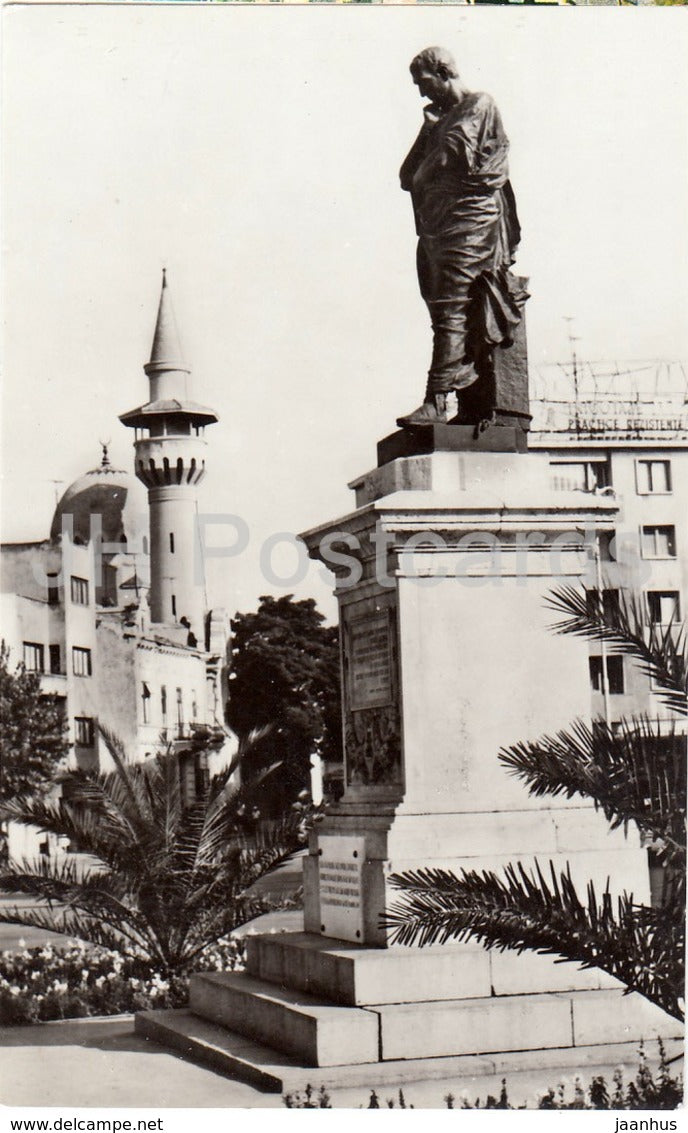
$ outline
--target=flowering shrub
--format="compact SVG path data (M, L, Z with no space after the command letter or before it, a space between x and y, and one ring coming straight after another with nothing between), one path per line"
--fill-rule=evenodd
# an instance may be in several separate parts
M30 948L18 953L0 952L0 1024L34 1023L59 1019L118 1014L156 1008L180 1007L186 1004L188 997L188 974L163 977L149 962L125 957L118 952L74 941L65 949L50 946ZM243 967L244 950L241 941L227 938L207 948L199 955L195 967L199 970L236 970Z
M642 1041L638 1050L638 1068L634 1078L625 1083L623 1066L617 1067L613 1074L613 1088L611 1092L603 1075L595 1075L586 1089L578 1075L572 1080L561 1080L556 1087L540 1091L527 1106L517 1107L558 1110L591 1110L596 1109L619 1110L664 1110L677 1108L683 1102L683 1080L681 1074L674 1078L669 1069L664 1044L658 1038L659 1062L656 1072L652 1074ZM483 1104L478 1098L471 1104L467 1090L463 1091L459 1101L459 1109L513 1109L508 1099L506 1079L502 1079L500 1098L489 1096ZM451 1094L444 1098L447 1108L455 1108L455 1099Z
M298 1091L294 1093L289 1093L283 1096L283 1102L286 1108L309 1108L313 1109L332 1108L330 1096L324 1086L321 1086L317 1094L309 1082L303 1091Z

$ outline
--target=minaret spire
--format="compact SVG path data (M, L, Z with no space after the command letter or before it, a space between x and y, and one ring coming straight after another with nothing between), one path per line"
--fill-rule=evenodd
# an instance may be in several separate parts
M146 372L149 376L157 371L170 369L188 372L183 360L175 317L167 281L166 268L162 268L162 286L150 359L145 368Z
M165 269L163 269L162 285L150 359L144 366L150 385L150 401L119 417L124 424L135 429L136 474L148 489L150 528L151 581L150 598L152 622L180 624L182 617L198 641L204 641L204 588L198 565L201 560L197 520L196 486L204 476L206 448L205 426L218 420L214 411L189 399L188 392L189 370L183 360Z

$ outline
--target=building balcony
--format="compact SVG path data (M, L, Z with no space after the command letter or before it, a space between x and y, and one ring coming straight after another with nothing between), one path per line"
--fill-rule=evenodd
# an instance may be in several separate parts
M205 473L205 459L206 441L199 436L167 436L159 438L149 438L138 440L135 444L136 475L147 487L178 486L192 485L198 483Z
M182 747L200 749L212 749L221 747L227 738L223 729L215 726L197 722L183 722L167 728L167 734L177 750Z
M41 692L47 695L52 694L64 697L67 693L67 674L63 672L59 673L43 673L36 674L40 676L41 688Z

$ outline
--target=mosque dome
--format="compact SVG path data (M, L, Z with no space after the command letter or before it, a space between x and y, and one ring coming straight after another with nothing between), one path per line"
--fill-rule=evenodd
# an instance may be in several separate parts
M84 543L89 541L93 516L100 516L103 542L122 545L123 551L129 543L129 550L146 535L148 526L145 493L134 476L128 472L114 468L109 460L105 444L101 464L78 478L67 488L57 505L51 524L50 536L51 542L59 542L63 528L63 517L72 516L74 541ZM98 528L94 525L94 534Z

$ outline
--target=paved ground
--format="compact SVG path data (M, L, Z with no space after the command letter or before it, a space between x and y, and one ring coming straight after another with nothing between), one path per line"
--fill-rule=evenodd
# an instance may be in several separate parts
M257 1091L188 1062L135 1035L131 1015L107 1019L71 1021L30 1026L0 1028L1 1063L0 1068L0 1101L7 1106L120 1107L231 1107L282 1106L278 1095L261 1095Z

